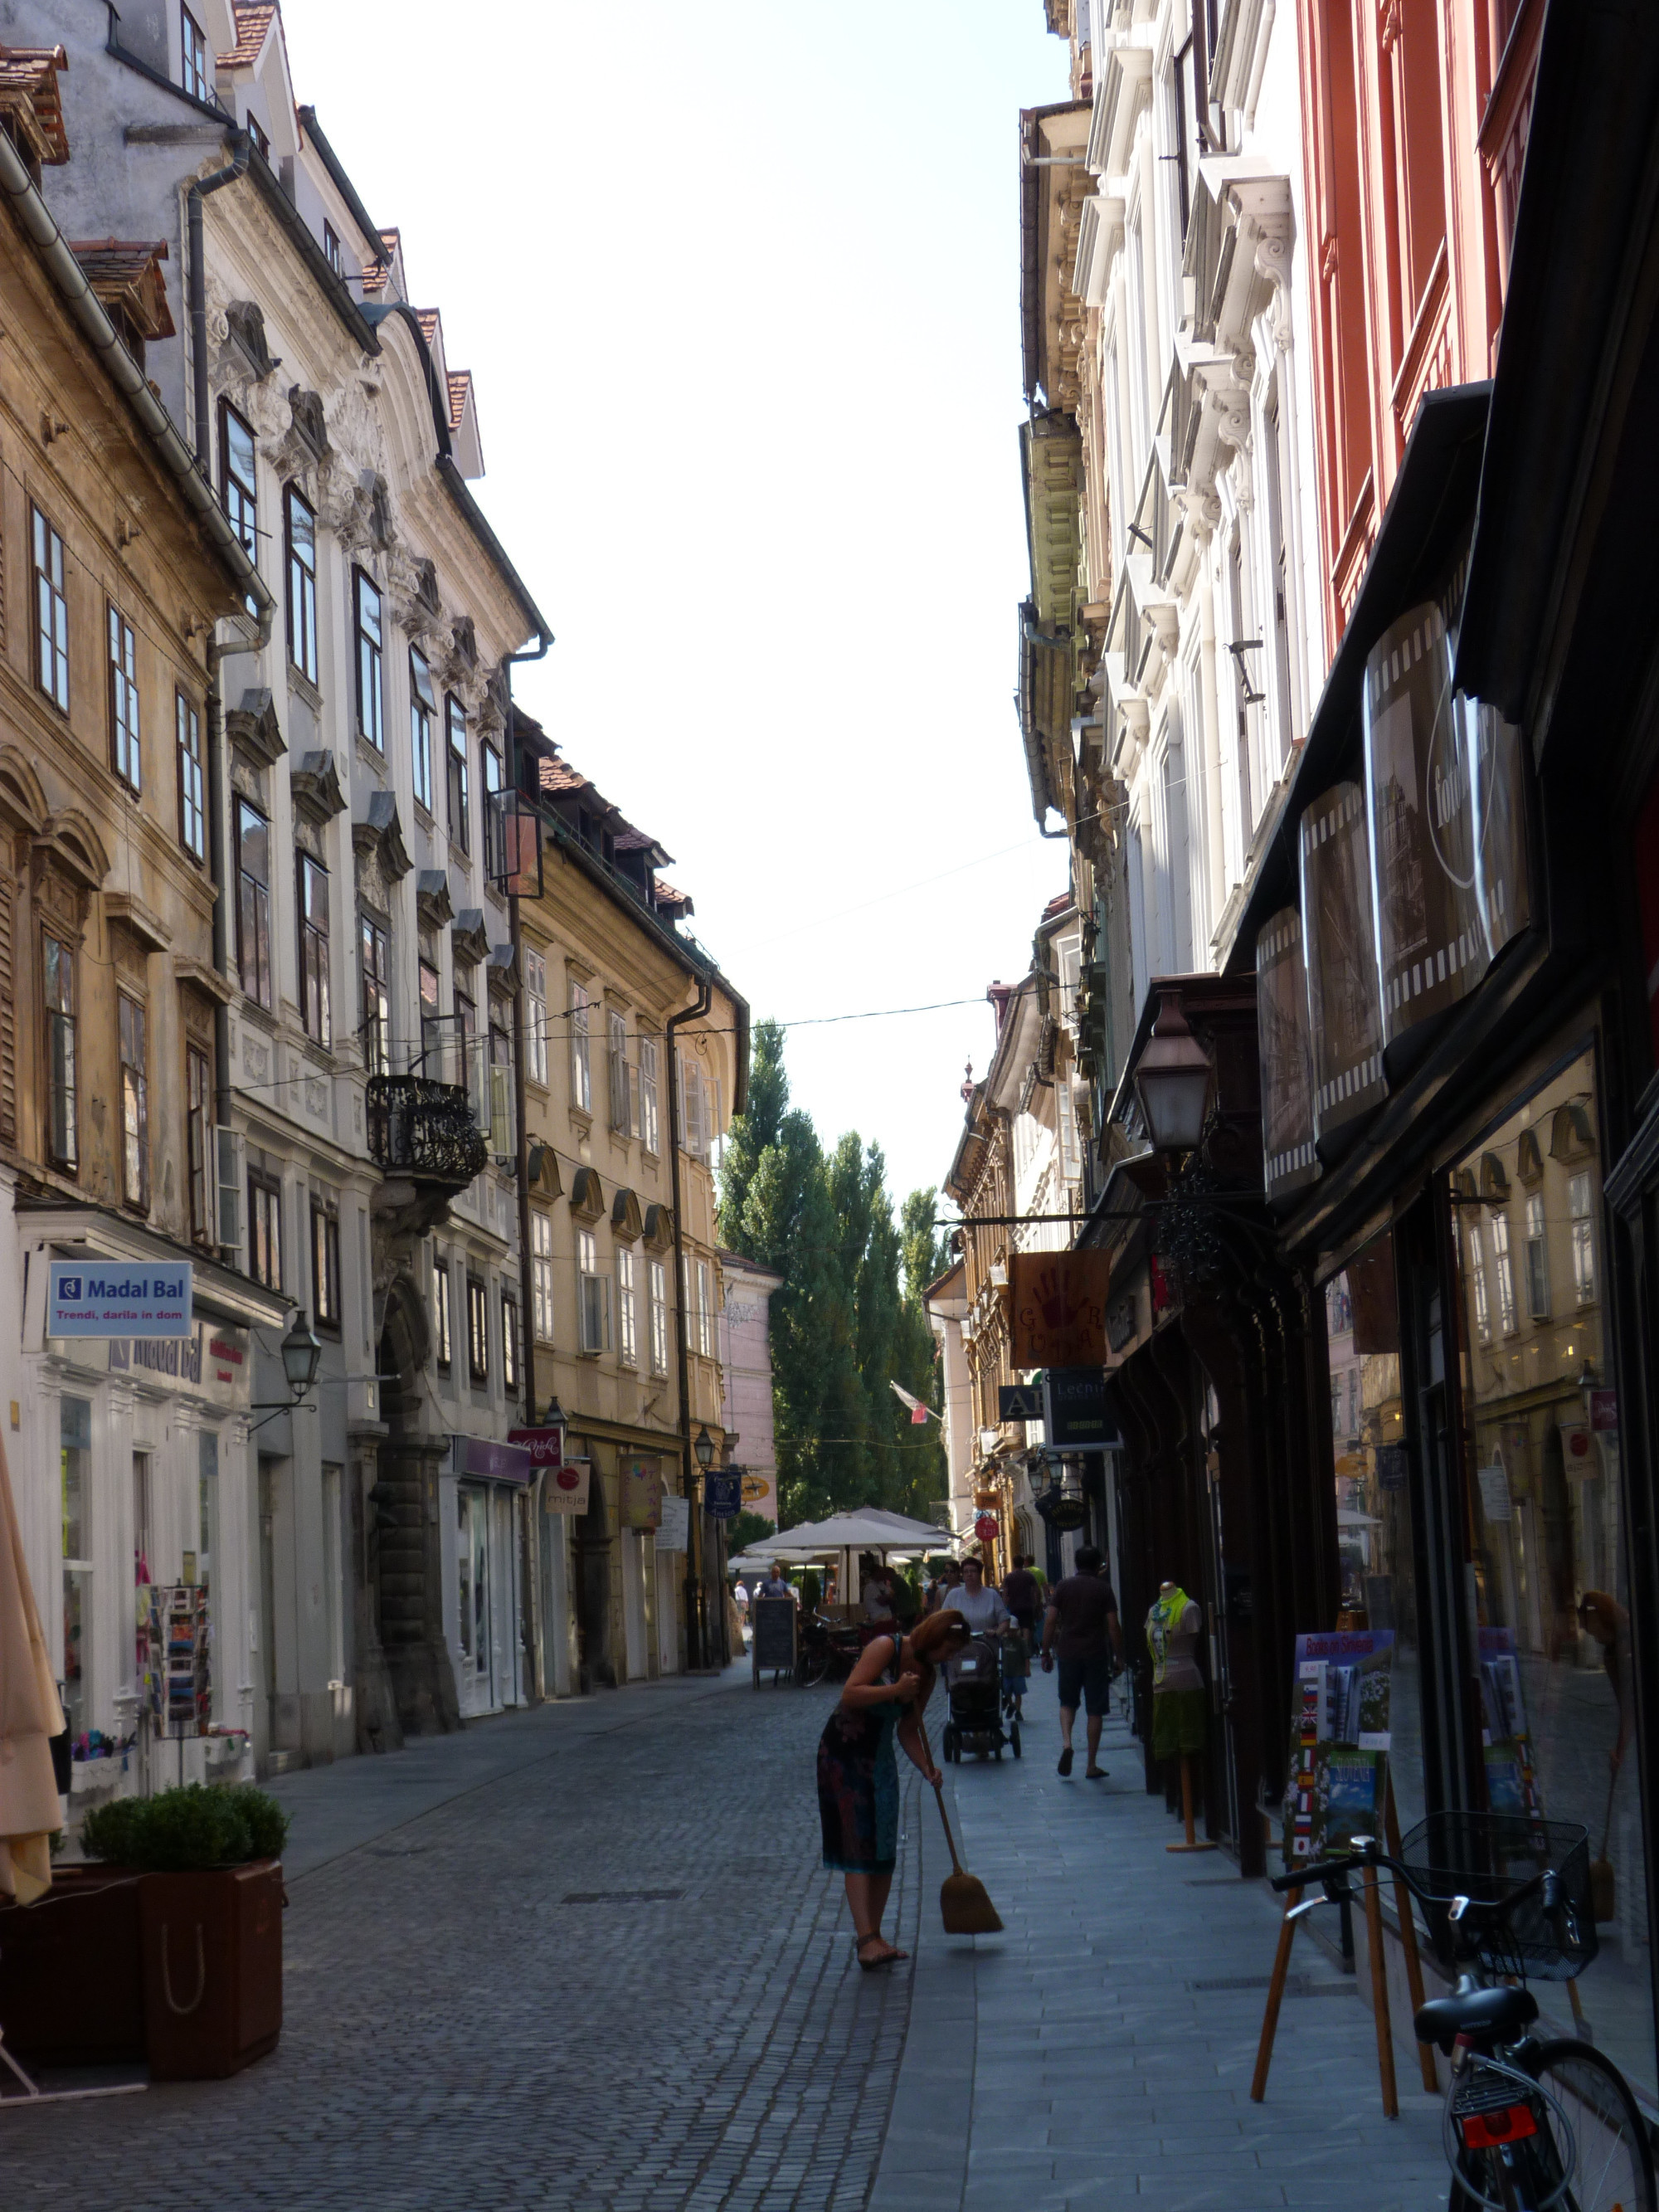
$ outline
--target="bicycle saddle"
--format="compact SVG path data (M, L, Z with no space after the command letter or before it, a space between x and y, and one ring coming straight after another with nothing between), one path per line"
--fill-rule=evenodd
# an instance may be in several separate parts
M1480 2041L1507 2042L1538 2017L1538 2002L1525 1988L1503 1986L1471 1990L1427 2002L1414 2015L1414 2032L1419 2042L1435 2045L1449 2056L1455 2036L1466 2033Z

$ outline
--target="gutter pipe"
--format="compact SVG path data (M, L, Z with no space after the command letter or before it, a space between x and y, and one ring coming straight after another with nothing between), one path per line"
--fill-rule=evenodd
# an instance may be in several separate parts
M678 1025L707 1014L712 1000L712 984L707 973L699 973L697 1000L668 1018L665 1025L671 1146L671 1186L676 1275L674 1304L683 1481L687 1501L693 1499L695 1475L691 1441L686 1300L688 1283L682 1215L678 1070L676 1033ZM687 1671L701 1670L705 1662L703 1624L701 1604L702 1529L700 1514L689 1509L686 1581L687 1632Z

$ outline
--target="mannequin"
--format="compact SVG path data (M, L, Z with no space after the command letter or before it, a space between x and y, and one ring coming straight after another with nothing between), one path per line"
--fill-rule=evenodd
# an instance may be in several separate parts
M1202 1626L1202 1610L1177 1583L1165 1579L1146 1619L1146 1637L1154 1663L1152 1749L1156 1759L1180 1757L1185 1840L1167 1846L1170 1850L1204 1850L1217 1847L1194 1836L1191 1759L1205 1751L1207 1718L1207 1693L1194 1656Z

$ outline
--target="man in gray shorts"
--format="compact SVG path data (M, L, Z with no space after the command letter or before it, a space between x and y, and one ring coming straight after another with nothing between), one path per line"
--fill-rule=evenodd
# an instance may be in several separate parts
M1121 1661L1123 1644L1115 1593L1102 1571L1102 1555L1095 1547L1085 1545L1075 1553L1075 1571L1059 1583L1052 1591L1044 1622L1042 1662L1045 1673L1052 1670L1057 1657L1062 1746L1057 1769L1061 1777L1070 1777L1073 1763L1072 1730L1079 1704L1086 1708L1087 1779L1107 1779L1107 1771L1097 1764L1103 1720L1109 1707L1112 1652Z

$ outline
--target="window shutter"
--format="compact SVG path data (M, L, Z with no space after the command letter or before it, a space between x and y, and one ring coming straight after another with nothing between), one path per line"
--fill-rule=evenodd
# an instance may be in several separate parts
M0 873L0 1136L15 1140L16 1131L15 991L13 884L9 873Z

